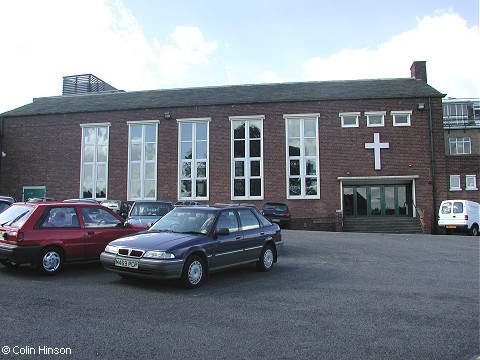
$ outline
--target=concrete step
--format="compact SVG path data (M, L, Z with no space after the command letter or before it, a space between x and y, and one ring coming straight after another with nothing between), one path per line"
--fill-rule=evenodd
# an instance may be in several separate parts
M423 233L419 218L407 217L345 217L343 224L343 231L348 232L384 233L394 233L415 234L419 234Z

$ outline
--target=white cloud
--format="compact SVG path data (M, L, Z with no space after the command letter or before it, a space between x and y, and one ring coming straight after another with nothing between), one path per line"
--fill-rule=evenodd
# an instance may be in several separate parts
M208 64L208 56L216 50L218 43L206 41L198 27L177 27L167 39L146 39L137 21L130 11L125 8L121 0L87 0L75 1L53 0L38 1L18 0L0 3L0 33L9 35L0 37L0 46L3 50L0 60L0 113L31 102L36 97L60 95L63 76L92 73L117 88L127 90L142 90L158 88L163 84L167 84L184 79L195 65Z
M478 26L467 28L466 21L457 14L449 11L426 17L419 21L416 28L391 38L389 42L380 45L373 49L368 48L358 49L345 49L326 58L317 57L304 62L304 80L335 80L379 78L404 78L410 76L409 69L414 60L427 61L427 71L428 83L438 90L453 97L480 97L480 80L478 62L480 55Z
M157 58L153 62L154 70L160 78L166 79L169 81L181 81L187 76L190 68L195 65L205 64L209 64L208 55L217 50L218 44L215 42L206 42L199 28L193 27L177 26L175 30L171 35L167 44L161 46L157 41L155 46L157 54Z

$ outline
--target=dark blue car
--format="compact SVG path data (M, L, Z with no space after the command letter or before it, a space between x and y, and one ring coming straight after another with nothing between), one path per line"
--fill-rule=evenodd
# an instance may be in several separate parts
M175 208L156 223L147 231L112 241L101 255L101 261L105 269L115 272L124 277L134 276L161 279L180 279L185 287L190 288L198 287L210 273L251 263L255 263L259 271L267 271L271 270L283 246L280 227L267 221L254 206L191 206Z

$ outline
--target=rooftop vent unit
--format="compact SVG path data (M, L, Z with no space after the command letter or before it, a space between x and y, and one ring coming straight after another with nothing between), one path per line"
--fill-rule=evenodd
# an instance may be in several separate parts
M63 90L62 94L67 95L87 93L98 92L113 91L117 91L117 89L93 75L91 74L85 74L79 75L67 76L63 77Z

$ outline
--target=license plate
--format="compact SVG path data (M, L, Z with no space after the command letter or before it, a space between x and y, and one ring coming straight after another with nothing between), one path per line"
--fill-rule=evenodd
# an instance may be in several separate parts
M445 228L450 229L456 229L456 226L454 225L448 225L446 226L445 227Z
M138 261L132 260L128 260L116 258L115 261L115 266L123 267L128 268L134 269L138 269Z
M280 221L280 219L272 219L272 222L279 223Z

